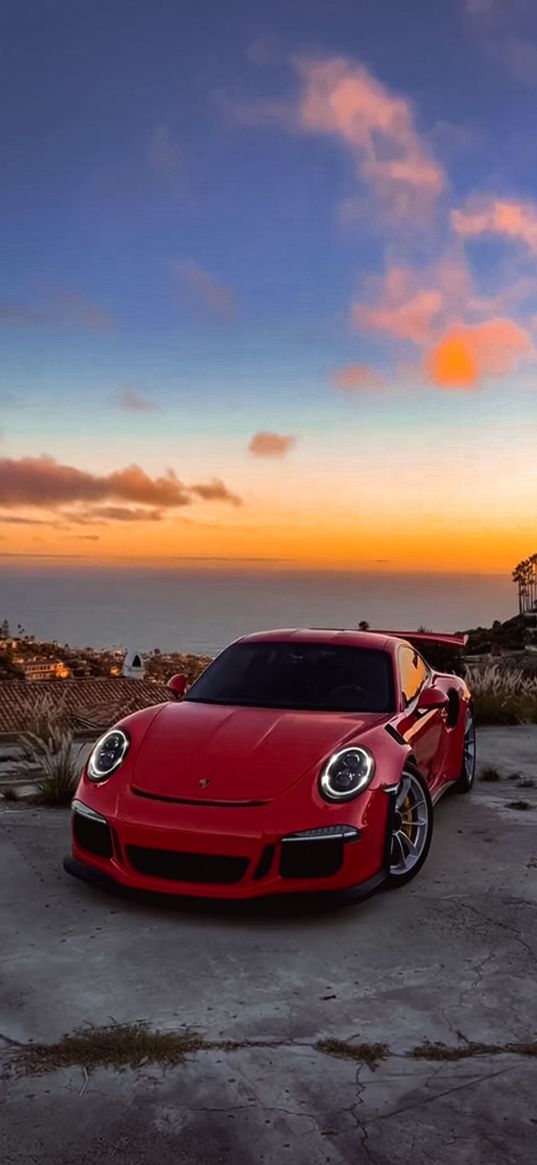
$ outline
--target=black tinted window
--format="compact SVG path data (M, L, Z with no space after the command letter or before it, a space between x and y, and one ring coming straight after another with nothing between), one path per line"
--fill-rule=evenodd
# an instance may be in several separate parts
M379 650L296 642L247 643L233 645L223 652L192 687L188 695L189 700L252 706L331 711L387 712L394 710L394 691L391 656Z

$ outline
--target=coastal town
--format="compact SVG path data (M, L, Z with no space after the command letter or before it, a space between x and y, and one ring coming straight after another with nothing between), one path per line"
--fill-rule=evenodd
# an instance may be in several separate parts
M28 682L74 680L127 676L131 678L143 678L150 683L163 684L175 673L184 672L191 684L211 660L211 656L201 656L175 651L162 651L157 648L147 653L141 653L136 648L130 652L123 647L102 648L73 646L55 641L40 641L33 634L28 634L19 623L13 632L8 621L4 619L0 626L0 682L8 680ZM133 662L136 655L138 662Z

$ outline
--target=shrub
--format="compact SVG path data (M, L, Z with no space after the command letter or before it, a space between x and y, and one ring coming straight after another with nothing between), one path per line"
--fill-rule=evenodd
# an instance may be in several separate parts
M477 723L483 725L511 725L523 723L537 723L537 677L526 675L520 668L505 668L495 663L482 669L475 667L466 667L465 678L472 693Z
M19 739L19 751L27 764L37 771L36 781L37 787L36 801L41 804L52 805L64 805L70 803L78 782L80 749L75 749L73 731L70 726L64 704L55 702L45 697L38 700L27 716L24 730Z
M18 794L16 788L12 786L6 786L1 790L2 794L4 800L8 802L14 802L18 801Z

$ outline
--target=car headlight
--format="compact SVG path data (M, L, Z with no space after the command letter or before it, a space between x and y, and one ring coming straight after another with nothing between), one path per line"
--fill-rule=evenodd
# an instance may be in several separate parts
M105 780L122 764L131 742L123 729L116 728L107 732L96 744L88 760L87 772L90 779L96 782Z
M326 764L320 774L319 785L322 796L327 800L336 801L341 801L353 798L367 787L372 779L375 769L375 762L373 756L367 749L358 746L345 748L334 754Z

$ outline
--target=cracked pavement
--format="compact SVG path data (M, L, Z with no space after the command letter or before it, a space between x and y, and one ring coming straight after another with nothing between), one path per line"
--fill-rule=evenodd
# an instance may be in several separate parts
M482 730L479 737L480 765L497 767L504 778L495 784L478 783L470 798L446 797L437 807L435 837L428 862L415 882L395 893L380 893L363 904L319 914L292 912L226 912L206 906L164 908L108 897L64 875L60 862L67 846L68 813L5 805L0 811L0 1063L0 1156L5 1165L171 1164L236 1165L292 1161L294 1165L379 1165L406 1164L509 1165L533 1160L537 1133L537 1059L500 1051L457 1061L412 1059L410 1049L429 1041L458 1047L466 1041L502 1046L535 1040L537 1033L537 785L519 794L531 805L525 812L507 808L516 790L508 775L518 771L537 779L537 728ZM9 1069L19 1044L54 1041L87 1024L101 1026L138 1020L162 1031L197 1030L212 1043L232 1041L234 1047L200 1050L172 1068L149 1065L127 1070L67 1068L40 1076L17 1075ZM324 1039L387 1044L391 1053L374 1068L320 1053L314 1045Z

